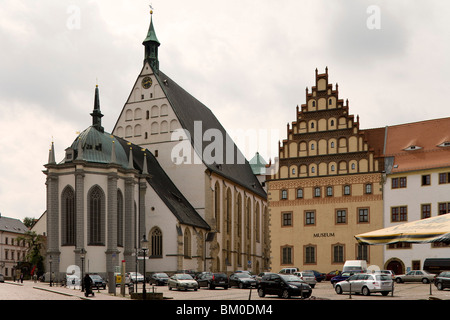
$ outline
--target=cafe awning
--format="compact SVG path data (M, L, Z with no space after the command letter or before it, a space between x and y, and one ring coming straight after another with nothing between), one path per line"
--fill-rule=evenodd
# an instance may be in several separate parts
M440 216L423 219L402 224L361 234L355 236L358 242L371 245L382 244L391 244L400 242L419 243L426 243L437 242L450 243L450 214L440 215Z

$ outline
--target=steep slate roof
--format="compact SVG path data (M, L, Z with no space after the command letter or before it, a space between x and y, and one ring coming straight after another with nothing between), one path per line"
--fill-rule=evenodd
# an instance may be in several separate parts
M183 128L190 133L192 146L201 145L202 155L205 149L211 142L194 141L194 121L201 121L202 130L201 137L209 129L216 129L220 131L224 139L223 142L223 164L209 163L203 159L203 163L207 166L209 170L238 184L264 198L268 197L254 174L251 167L234 142L232 143L234 155L234 160L232 164L226 162L228 152L225 137L228 137L232 141L221 124L209 108L208 108L181 87L160 70L155 75L158 81L180 122ZM245 163L238 164L237 159L244 159Z
M18 233L23 234L29 230L20 220L12 218L0 216L0 231L2 231L14 233Z
M179 221L179 222L183 224L210 230L210 226L206 222L178 189L162 168L152 153L145 149L145 151L147 162L147 169L149 176L146 180ZM129 142L119 137L115 137L117 141L121 144L124 149L129 150L131 145L133 158L134 168L142 172L144 168L144 153L141 147L134 144L129 144Z

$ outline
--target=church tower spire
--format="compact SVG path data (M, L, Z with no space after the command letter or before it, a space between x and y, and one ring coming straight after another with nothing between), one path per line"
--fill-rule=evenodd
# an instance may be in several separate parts
M98 85L96 85L95 92L94 105L94 109L92 113L90 114L92 117L92 126L94 127L101 132L104 132L104 129L101 124L101 119L103 115L100 110L100 105L99 92Z
M151 10L150 13L151 17L150 18L150 25L148 31L147 36L143 42L143 44L145 47L145 54L144 63L148 62L155 73L158 73L159 67L158 52L158 48L160 45L160 43L157 38L156 35L153 24L152 18L153 10Z

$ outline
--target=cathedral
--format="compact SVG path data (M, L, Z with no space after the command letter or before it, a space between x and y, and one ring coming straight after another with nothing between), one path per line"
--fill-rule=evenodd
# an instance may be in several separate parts
M147 272L175 272L181 270L232 272L236 270L249 270L255 273L268 269L270 253L269 244L267 196L260 178L210 110L159 69L158 51L160 43L156 35L151 15L149 29L143 44L145 49L143 65L111 133L106 132L102 125L99 88L95 87L95 93L91 126L82 131L65 152L64 159L57 163L53 143L45 169L47 193L47 270L51 269L59 279L63 278L69 267L78 266L87 272L94 272L110 279L119 266L125 261L126 271L143 270L143 261ZM137 260L143 238L148 240L147 260Z

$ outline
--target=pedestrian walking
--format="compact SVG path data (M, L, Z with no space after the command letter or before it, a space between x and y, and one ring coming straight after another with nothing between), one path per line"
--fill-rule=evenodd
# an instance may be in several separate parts
M86 274L83 280L84 288L85 292L85 296L88 297L91 293L93 297L94 296L94 292L92 290L92 283L93 283L91 278L90 278L89 274Z

